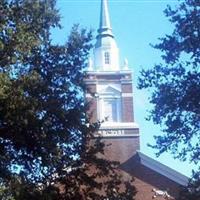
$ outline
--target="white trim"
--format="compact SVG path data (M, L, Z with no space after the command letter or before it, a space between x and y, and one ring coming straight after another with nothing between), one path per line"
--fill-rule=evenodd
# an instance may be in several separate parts
M138 129L139 127L137 123L133 122L105 122L101 124L100 129Z
M140 136L139 133L129 133L130 134L125 133L125 130L119 129L99 129L98 133L97 133L93 136L98 137L100 137L98 136L106 138L107 137L116 137L114 138L121 137L125 138L134 137L138 137ZM133 131L134 132L134 129L132 129Z
M124 84L132 84L132 79L128 79L126 80L125 79L121 80L121 83Z
M117 95L113 94L115 95L111 94L97 94L100 100L101 99L121 99L121 96L116 94Z
M98 118L100 120L105 120L106 116L107 118L107 113L109 117L111 113L108 114L106 109L105 106L106 105L105 102L110 101L112 101L115 105L116 111L115 116L116 114L116 120L117 122L121 122L121 85L119 84L109 84L105 82L102 84L98 84L97 87L98 104L97 108ZM108 120L112 121L113 120L108 118Z
M92 79L94 80L89 79L85 79L85 84L88 85L93 84L97 84L98 85L100 83L105 83L105 82L109 84L109 83L113 83L128 84L132 84L132 79L124 80L115 79L117 80L112 79L114 80L108 80L102 79L96 78L98 79Z
M125 71L119 70L121 71L86 71L87 74L96 75L106 75L109 74L107 75L118 74L130 74L134 73L130 70L123 70Z
M106 98L104 97L111 98L120 98L120 96L118 95L111 95L113 94L109 95L105 94L101 93L103 94L97 94L97 97L102 98ZM121 96L124 97L133 97L133 93L122 93ZM91 93L86 93L86 98L94 98L96 97L90 94Z
M122 97L133 97L133 93L122 93Z
M97 92L100 94L111 93L115 93L120 94L121 90L121 86L118 82L118 84L111 84L104 82L104 84L98 84L97 87Z
M97 84L97 82L98 84L97 79L92 79L94 80L90 79L85 79L85 83L86 85Z
M145 166L162 175L179 184L185 186L188 184L189 178L186 176L161 163L151 158L139 151L138 150L138 154L141 160L141 164Z
M121 137L125 138L132 137L140 137L139 130L139 128L137 124L133 122L128 123L110 122L105 122L101 124L101 126L98 131L95 135L95 137L113 137L111 138L116 137L114 138Z
M115 108L116 109L115 116L116 114L116 123L121 121L121 100L120 96L113 96L107 95L103 96L103 95L99 97L99 105L98 103L99 108L100 120L105 120L103 119L110 116L108 115L107 117L107 111L105 106L107 101L111 101L113 102L115 106L111 108ZM108 118L108 122L110 119L111 121L113 120ZM113 114L115 113L109 113L109 114Z
M119 92L117 93L121 92L121 86L120 82L116 83L110 83L109 81L105 80L104 81L104 82L100 84L97 85L97 90L100 94L101 93L107 90L108 92L109 90L113 93L114 92Z

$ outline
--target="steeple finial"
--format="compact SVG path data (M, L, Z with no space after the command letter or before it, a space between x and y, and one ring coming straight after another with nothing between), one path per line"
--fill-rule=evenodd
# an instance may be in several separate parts
M101 5L100 20L100 25L98 31L99 35L108 35L112 37L113 37L111 26L109 14L108 5L108 0L101 0Z

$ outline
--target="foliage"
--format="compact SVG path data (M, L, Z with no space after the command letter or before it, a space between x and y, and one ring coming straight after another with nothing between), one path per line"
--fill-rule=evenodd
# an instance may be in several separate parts
M0 199L3 200L15 200L12 194L9 189L10 188L5 187L5 185L1 184L0 187Z
M200 198L200 183L199 176L200 178L200 173L199 171L197 172L193 172L193 177L190 181L187 187L186 187L181 191L179 200L199 200Z
M86 62L91 45L91 33L79 28L76 24L73 28L65 45L53 45L50 36L50 28L59 26L59 16L55 0L1 0L0 5L0 180L1 188L0 195L7 200L34 200L81 199L127 199L134 199L135 189L128 182L124 182L121 178L117 163L108 161L96 156L98 152L103 153L104 144L100 140L94 139L91 146L93 132L98 128L99 124L89 124L87 113L87 106L84 97L85 88L84 81ZM119 189L122 184L124 190Z
M43 43L45 39L49 38L49 31L50 27L60 26L59 21L60 18L58 14L58 10L55 9L55 0L38 0L34 1L26 0L27 1L21 0L1 0L0 3L0 59L0 66L5 67L13 64L15 65L19 62L26 62L26 60L31 53L32 49Z
M161 38L161 43L155 46L156 49L160 49L163 53L163 58L166 64L159 64L148 70L142 70L139 82L139 88L151 88L153 91L150 101L154 106L150 117L154 123L164 125L164 129L165 135L156 137L157 144L153 147L158 148L160 153L170 150L174 154L181 159L185 159L187 154L190 154L191 160L198 163L200 154L198 153L200 149L199 140L200 134L199 130L200 126L199 122L200 118L199 105L200 107L200 89L199 85L200 79L200 72L199 67L200 59L200 13L198 12L200 8L200 1L188 0L184 3L181 3L179 7L174 11L169 7L165 12L168 17L170 17L170 21L176 25L174 31L171 35L167 35L163 38ZM179 149L181 143L181 151Z
M163 128L163 135L155 136L156 144L151 146L158 150L157 155L159 155L164 152L169 151L174 155L174 157L183 160L190 158L190 161L199 165L200 155L200 84L200 14L200 0L186 0L182 2L173 10L169 5L165 12L166 16L169 18L170 22L175 24L173 33L160 39L160 43L154 46L155 49L161 50L163 54L162 56L164 63L156 65L151 69L141 71L138 85L140 89L145 88L149 89L152 93L150 101L154 106L150 113L150 119L156 124L160 124Z

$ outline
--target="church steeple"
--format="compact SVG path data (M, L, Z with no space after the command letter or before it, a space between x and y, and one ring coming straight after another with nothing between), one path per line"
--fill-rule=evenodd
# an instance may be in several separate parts
M109 14L108 8L108 4L107 0L102 0L101 3L100 21L100 23L98 31L99 35L97 37L101 35L107 35L113 37L111 26Z
M105 144L104 154L107 160L115 160L124 163L132 158L134 152L139 149L139 129L134 120L132 81L132 72L128 68L128 61L126 58L121 69L119 63L119 52L112 29L110 19L109 17L108 0L101 0L100 15L99 25L96 40L93 59L89 59L87 75L85 80L88 93L86 93L86 98L89 103L90 101L89 113L91 123L95 123L98 121L102 122L98 132L94 132L94 137L104 137L103 141ZM96 95L91 95L91 93Z
M96 38L97 40L95 45L94 54L94 64L95 70L104 71L119 71L119 55L118 51L119 51L115 40L113 35L109 16L108 1L109 0L101 0L100 22L100 25L98 30L98 34Z

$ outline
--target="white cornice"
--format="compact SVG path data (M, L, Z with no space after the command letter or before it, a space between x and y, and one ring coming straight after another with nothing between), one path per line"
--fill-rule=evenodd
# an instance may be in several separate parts
M133 97L133 93L122 93L122 97Z
M132 84L132 81L130 79L125 81L116 80L112 80L98 79L85 79L85 84L88 85L93 84L106 83L104 84L108 83L106 84L115 83L128 84Z
M139 127L137 123L133 122L104 122L103 124L102 122L100 129L138 129Z
M99 98L99 97L98 93L96 96L91 95L90 93L86 93L85 97L86 95L86 98ZM133 97L133 93L122 93L122 97ZM119 98L119 96L115 96L115 98ZM109 95L108 97L110 97ZM113 95L112 96L113 98Z
M139 156L141 160L141 164L145 166L162 175L179 184L185 186L188 184L189 178L186 176L161 163L160 162L153 159L143 153L139 151L138 152Z
M92 75L117 75L115 74L121 75L128 74L132 74L132 71L130 70L121 70L119 71L88 71L85 73Z

